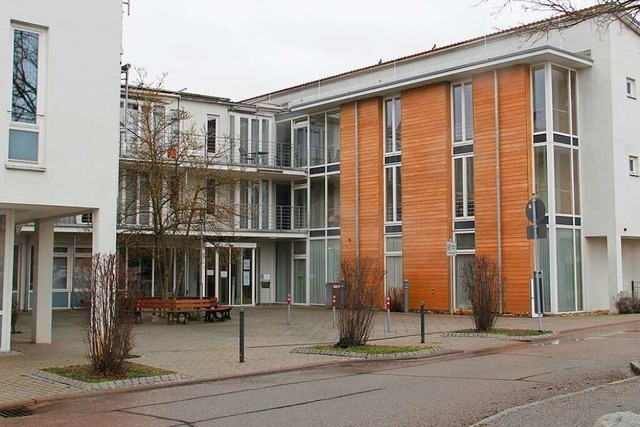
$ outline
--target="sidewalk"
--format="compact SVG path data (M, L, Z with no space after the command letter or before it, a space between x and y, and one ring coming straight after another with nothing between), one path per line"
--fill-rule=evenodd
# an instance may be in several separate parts
M233 308L231 321L216 323L191 322L186 325L146 322L135 326L136 343L134 353L141 356L135 362L175 371L194 379L204 379L304 367L352 359L330 356L289 353L295 346L336 342L337 332L333 327L332 314L330 309L307 307L292 307L291 326L286 325L286 306L245 308L245 364L238 363L238 308ZM30 314L22 313L16 329L22 333L12 335L12 353L0 356L0 376L2 383L0 390L0 405L29 398L80 392L78 388L29 376L34 369L85 363L81 324L83 314L76 312L53 312L53 344L30 344ZM469 316L427 315L427 332L426 343L464 352L490 349L514 344L513 342L497 339L469 337L444 337L444 332L473 327ZM391 333L386 332L386 313L377 313L372 340L387 344L420 345L420 315L416 313L392 313ZM640 315L591 315L587 316L551 317L544 319L543 327L559 334L565 331L640 320ZM538 324L534 318L498 318L496 327L536 329Z

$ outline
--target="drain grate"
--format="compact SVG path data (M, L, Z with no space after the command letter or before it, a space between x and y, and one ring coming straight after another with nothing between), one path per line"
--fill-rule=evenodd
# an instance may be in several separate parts
M15 408L17 409L12 409L4 410L0 411L0 418L12 418L23 417L32 415L32 411L26 408Z

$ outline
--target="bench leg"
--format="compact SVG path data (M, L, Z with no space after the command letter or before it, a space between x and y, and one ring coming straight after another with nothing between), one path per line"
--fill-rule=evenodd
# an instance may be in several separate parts
M140 324L142 321L141 312L135 312L134 316L134 323L136 324Z

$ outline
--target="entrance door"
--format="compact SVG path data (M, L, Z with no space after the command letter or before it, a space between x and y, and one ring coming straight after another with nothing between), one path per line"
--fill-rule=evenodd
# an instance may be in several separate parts
M209 249L215 252L218 260L217 279L217 294L220 304L243 305L251 305L255 304L255 248L246 248L233 247L229 248Z
M307 304L306 289L306 259L294 259L294 286L292 298L294 303L299 304Z
M287 296L291 291L291 283L292 257L291 242L287 241L277 241L276 244L276 302L283 303L287 301Z

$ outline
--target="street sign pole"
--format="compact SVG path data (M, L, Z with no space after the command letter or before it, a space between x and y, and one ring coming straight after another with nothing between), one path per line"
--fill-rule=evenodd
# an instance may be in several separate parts
M534 193L532 198L527 205L527 217L532 222L531 231L532 231L530 239L532 238L534 245L534 261L533 284L534 299L535 305L534 309L537 313L538 319L538 330L542 332L542 320L544 308L543 297L542 274L538 268L538 244L537 240L540 238L546 238L547 233L545 229L539 229L539 227L544 226L544 217L546 209L541 199L538 199Z
M450 315L452 318L454 309L455 302L454 291L455 291L454 286L454 259L456 255L457 251L457 244L455 240L451 239L447 241L446 250L447 255L450 259Z

